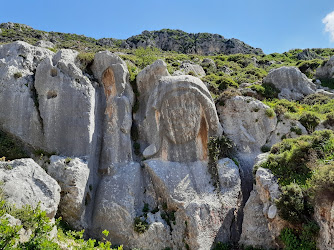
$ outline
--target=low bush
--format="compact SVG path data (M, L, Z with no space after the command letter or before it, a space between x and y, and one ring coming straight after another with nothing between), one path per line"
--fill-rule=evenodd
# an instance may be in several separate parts
M311 105L322 104L326 104L331 100L328 96L318 93L314 94L308 95L301 101L302 104Z
M320 121L320 118L316 115L314 113L308 112L304 112L299 119L300 123L306 128L309 133L312 133L317 125L319 125Z

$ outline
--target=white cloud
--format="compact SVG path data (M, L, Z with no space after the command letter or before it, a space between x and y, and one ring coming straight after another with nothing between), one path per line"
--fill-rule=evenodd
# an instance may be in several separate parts
M322 23L326 24L325 25L325 31L330 33L330 38L331 42L334 42L334 11L330 13L326 15L326 17L322 19Z

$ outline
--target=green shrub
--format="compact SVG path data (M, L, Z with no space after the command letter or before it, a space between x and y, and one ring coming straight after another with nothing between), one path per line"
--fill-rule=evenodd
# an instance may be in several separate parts
M280 217L292 223L301 223L310 215L312 211L309 211L309 208L305 200L305 197L302 190L299 185L295 183L290 184L282 187L282 194L279 199L276 203L279 213Z
M282 230L279 237L282 242L283 242L285 246L284 249L291 250L313 250L317 249L316 244L317 237L319 230L319 226L314 222L308 222L310 223L305 223L302 227L302 229L294 229L286 227L287 228L282 229Z
M137 49L136 49L134 53L136 57L136 65L137 63L138 67L143 68L151 64L158 59L158 53L160 53L159 49L155 48L148 47L146 48L141 47Z
M80 65L80 69L85 72L90 73L92 73L90 69L91 65L93 64L95 53L89 52L83 52L78 54L76 59L79 61Z
M134 222L134 231L140 234L141 234L147 231L149 227L148 223L144 220L139 217L135 217Z
M293 125L290 129L291 132L294 132L298 135L302 135L302 129L298 127L294 126Z
M266 108L265 114L268 116L266 117L273 118L275 115L275 113L273 109L269 108L267 110Z
M265 145L264 144L261 148L261 151L264 153L269 152L271 148L269 146Z
M325 194L330 196L334 194L334 164L333 162L327 165L325 165L321 164L314 173L310 181L311 186L314 192L318 194Z
M306 128L309 133L312 133L317 125L320 123L320 119L315 114L308 112L304 112L299 119L300 123Z
M279 143L272 146L268 160L262 164L262 167L271 169L274 175L279 178L279 183L282 185L287 185L293 182L301 185L305 185L307 179L311 177L312 171L310 167L312 163L318 160L327 159L334 153L334 132L330 130L325 130L321 131L316 131L311 135L306 135L293 139L286 139Z
M334 112L332 112L326 115L326 120L324 122L325 127L326 125L334 127Z
M255 91L259 94L265 98L271 99L279 97L278 96L279 91L274 85L270 84L264 83L262 85L256 84L250 86L251 89Z
M318 93L315 94L307 95L301 102L302 104L311 105L322 104L326 104L331 100L328 96Z
M17 79L22 77L22 73L21 72L17 72L15 73L14 74L14 78Z

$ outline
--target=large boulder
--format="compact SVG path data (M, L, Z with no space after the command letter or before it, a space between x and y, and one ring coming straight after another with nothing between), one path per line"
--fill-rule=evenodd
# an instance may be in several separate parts
M185 61L180 65L179 70L174 72L173 75L177 76L178 75L192 75L198 77L204 77L206 74L204 70L201 65L191 63L190 61Z
M60 50L51 58L47 58L40 63L37 68L35 78L35 87L37 91L40 115L43 126L44 144L44 148L50 152L56 152L59 154L81 156L90 154L92 138L95 128L94 114L95 104L95 90L91 82L76 65L75 62L78 52L71 50Z
M0 105L1 109L0 116L0 129L7 131L14 135L26 143L38 147L42 147L44 142L43 133L43 124L38 106L38 99L36 92L34 80L35 78L34 73L39 63L46 58L51 58L54 53L49 50L29 45L28 43L19 41L10 44L0 45Z
M236 96L225 101L224 105L218 107L219 118L226 136L233 140L237 147L238 152L244 154L249 154L254 156L254 159L261 151L261 147L266 144L267 140L272 132L275 128L277 121L276 114L266 105L260 101L250 97Z
M334 56L332 56L325 64L318 68L317 67L316 73L316 77L320 79L329 79L333 78L334 74Z
M74 228L80 230L87 227L87 222L85 217L86 207L89 202L91 202L92 196L91 192L93 188L92 184L88 183L90 171L86 160L78 158L73 158L57 156L50 156L50 163L47 169L49 175L57 181L61 188L61 201L60 199L58 214L62 216L62 218Z
M267 76L263 80L264 83L271 84L275 86L276 88L280 90L279 97L280 99L297 100L301 100L304 96L315 93L316 85L309 79L296 67L287 67L286 66L271 70Z
M35 162L31 159L21 159L7 162L0 162L0 180L3 184L2 188L9 203L14 204L18 207L21 207L25 205L30 205L35 207L40 203L40 208L46 212L49 218L53 218L56 214L60 198L60 193L61 189L55 180L51 177Z

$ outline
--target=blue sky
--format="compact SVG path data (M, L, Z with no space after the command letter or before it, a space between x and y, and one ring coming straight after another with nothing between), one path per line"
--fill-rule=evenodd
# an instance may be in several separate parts
M144 30L158 30L164 28L179 29L192 33L203 32L218 33L227 38L237 38L255 47L262 48L265 53L282 52L295 48L334 48L334 14L326 19L328 32L324 32L326 27L322 20L330 13L334 11L334 0L328 0L236 0L194 0L190 1L174 0L165 1L153 0L129 0L125 1L103 0L90 1L86 0L56 0L52 1L46 0L3 0L0 4L0 22L15 22L27 24L36 29L48 31L55 31L82 34L96 38L110 37L123 39L140 33Z

